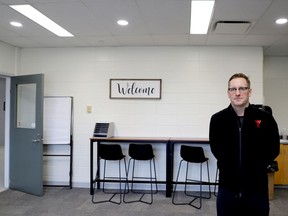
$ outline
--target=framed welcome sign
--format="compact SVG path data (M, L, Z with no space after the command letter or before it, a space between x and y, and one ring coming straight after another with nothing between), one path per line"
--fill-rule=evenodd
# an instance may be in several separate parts
M161 99L161 92L162 80L160 79L110 79L110 99Z

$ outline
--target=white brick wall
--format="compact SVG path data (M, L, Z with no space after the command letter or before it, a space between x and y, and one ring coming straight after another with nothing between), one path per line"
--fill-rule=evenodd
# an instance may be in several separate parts
M288 128L288 113L287 109L288 105L288 57L266 57L264 64L264 86L265 104L270 105L273 110L273 114L278 124L279 129L281 133L282 128Z
M45 96L74 96L74 146L73 179L74 185L88 186L89 180L89 139L92 135L95 122L100 121L110 121L115 123L115 135L119 136L202 137L208 137L209 121L212 114L228 105L229 101L226 93L228 77L237 72L243 72L250 76L252 82L253 94L250 102L257 103L262 103L263 97L263 59L262 48L258 47L128 47L103 48L21 49L18 66L20 75L45 73ZM133 100L109 99L109 82L110 78L125 78L162 79L162 100ZM159 168L165 166L165 150L164 146L157 146L157 151L160 155L157 160L158 175L161 180L165 179L165 170ZM86 105L92 105L92 113L86 113ZM52 182L54 173L47 177Z

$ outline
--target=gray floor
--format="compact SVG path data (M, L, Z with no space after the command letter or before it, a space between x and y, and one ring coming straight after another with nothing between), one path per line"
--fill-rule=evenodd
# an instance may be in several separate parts
M74 189L64 188L46 188L44 197L38 197L12 190L7 190L0 193L0 215L3 216L80 216L110 216L114 215L121 216L153 216L151 215L164 216L189 216L193 215L204 216L216 216L215 209L215 196L208 200L203 200L203 205L201 211L189 206L176 206L171 203L171 198L166 198L164 193L160 192L154 196L154 204L150 205L139 203L125 204L123 203L119 205L109 203L97 204L93 204L91 201L91 197L89 194L89 189L73 188ZM270 206L271 207L270 216L288 216L288 189L275 189L274 199L271 201Z

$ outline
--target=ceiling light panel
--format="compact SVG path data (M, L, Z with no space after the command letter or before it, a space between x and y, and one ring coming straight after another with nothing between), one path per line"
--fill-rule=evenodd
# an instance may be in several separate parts
M213 0L191 0L191 10L190 29L190 34L207 34L209 26L213 11L215 1Z
M22 27L22 24L18 22L13 21L9 23L12 24L10 25L17 27Z
M43 14L30 5L10 5L10 7L27 17L38 24L60 37L73 37L73 35L69 32L60 26Z
M124 26L128 25L128 21L124 20L119 20L117 21L118 25L123 26Z
M286 18L280 18L275 21L277 24L286 24L288 21Z

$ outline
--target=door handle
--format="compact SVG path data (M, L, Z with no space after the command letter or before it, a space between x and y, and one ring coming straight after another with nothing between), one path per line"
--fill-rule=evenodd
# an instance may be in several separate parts
M42 139L35 139L31 141L34 143L42 142L44 140Z

